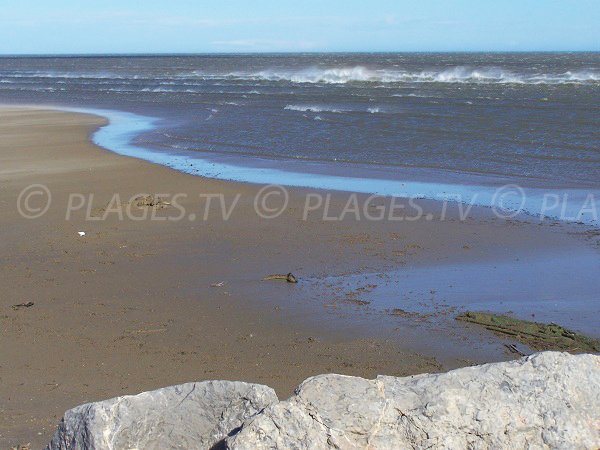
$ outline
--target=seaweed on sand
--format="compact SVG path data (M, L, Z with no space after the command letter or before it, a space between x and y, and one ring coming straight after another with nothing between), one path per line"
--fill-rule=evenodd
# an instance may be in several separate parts
M572 331L554 323L546 324L516 319L509 316L478 312L467 312L456 317L459 320L478 324L495 333L511 337L535 350L558 350L576 353L585 352L600 352L600 341Z

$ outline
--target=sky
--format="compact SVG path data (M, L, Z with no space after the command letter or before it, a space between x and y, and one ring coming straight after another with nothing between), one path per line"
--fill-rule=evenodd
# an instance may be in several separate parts
M341 51L565 51L574 50L600 51L600 0L315 0L169 0L0 0L0 54L69 54L138 53L284 52Z

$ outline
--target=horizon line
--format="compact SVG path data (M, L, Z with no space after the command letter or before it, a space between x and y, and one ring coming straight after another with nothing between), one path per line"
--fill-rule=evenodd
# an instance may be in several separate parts
M348 51L256 51L252 52L238 51L227 51L219 52L215 51L199 52L119 52L62 53L0 53L0 58L55 57L153 57L176 56L200 56L223 55L300 55L323 54L400 54L404 53L419 54L434 54L463 53L467 54L486 53L512 53L516 54L523 53L600 53L600 50L392 50L388 51L378 50L369 51L355 50Z

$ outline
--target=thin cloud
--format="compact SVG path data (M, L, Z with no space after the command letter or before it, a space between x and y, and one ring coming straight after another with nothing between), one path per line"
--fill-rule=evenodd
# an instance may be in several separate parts
M212 41L211 44L218 47L229 47L246 48L250 50L279 50L283 49L300 50L309 50L319 47L318 43L310 41L277 40L265 39L234 39L232 40L222 40Z

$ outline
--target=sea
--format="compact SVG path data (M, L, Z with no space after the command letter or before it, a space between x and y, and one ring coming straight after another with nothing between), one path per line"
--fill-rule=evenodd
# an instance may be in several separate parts
M0 57L0 104L37 104L100 112L120 127L121 139L105 136L103 144L120 146L123 152L148 159L201 175L241 181L290 184L388 194L404 191L428 197L457 185L459 194L483 191L483 187L513 183L529 188L536 201L527 205L534 214L544 190L564 189L583 202L587 193L600 189L600 53L407 53L329 54L242 54L118 56ZM580 216L575 220L594 222L593 218Z

